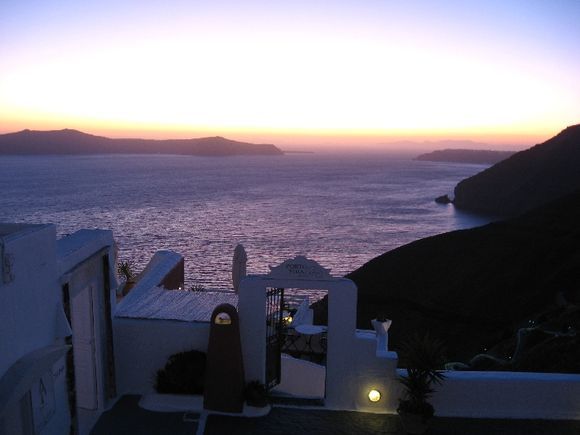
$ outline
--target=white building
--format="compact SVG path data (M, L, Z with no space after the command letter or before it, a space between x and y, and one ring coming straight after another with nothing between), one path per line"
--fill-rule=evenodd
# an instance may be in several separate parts
M78 433L88 433L95 420L115 396L115 377L112 338L111 313L114 308L114 257L112 232L100 230L83 230L57 241L55 225L1 224L0 229L0 419L0 434L68 434L71 427Z
M179 290L183 283L183 259L179 254L168 252L157 253L129 295L117 307L113 232L101 230L83 230L57 241L54 225L1 224L0 229L0 434L44 435L72 433L87 434L101 413L124 394L144 394L143 402L154 393L153 382L156 371L162 368L170 355L186 350L207 351L210 327L209 315L215 306L226 302L238 309L245 381L257 380L268 385L276 372L277 392L298 397L318 397L326 409L394 413L401 390L397 379L406 372L397 368L397 353L389 351L387 331L361 331L356 329L357 288L351 280L330 276L330 272L308 258L297 257L272 268L268 275L240 277L239 293L195 293ZM579 419L580 375L495 372L448 372L444 383L433 398L438 416ZM282 288L325 289L329 295L326 361L324 366L280 355L280 347L270 345L270 326L283 317L282 303L270 297ZM203 411L203 400L181 401L184 411Z

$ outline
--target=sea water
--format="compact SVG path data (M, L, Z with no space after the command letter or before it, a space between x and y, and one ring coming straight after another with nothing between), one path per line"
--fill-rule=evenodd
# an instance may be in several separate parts
M392 154L355 155L305 154L290 154L283 156L254 156L215 158L167 155L21 156L0 156L0 222L55 223L60 237L83 228L112 229L118 246L119 260L131 260L139 271L157 250L173 250L185 256L186 288L194 284L209 288L231 289L231 272L233 249L242 242L248 254L248 274L268 273L269 267L300 254L316 260L334 275L341 276L359 267L374 257L409 242L439 233L481 225L489 221L484 217L459 212L450 205L435 204L434 197L451 192L458 182L484 169L482 165L415 161L411 157Z

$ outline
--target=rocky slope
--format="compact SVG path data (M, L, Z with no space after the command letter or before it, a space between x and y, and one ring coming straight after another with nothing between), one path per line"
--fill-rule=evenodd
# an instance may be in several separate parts
M282 155L282 151L273 145L269 144L254 144L230 140L222 137L213 137L190 139L166 140L131 139L114 139L87 134L76 130L65 129L52 131L40 131L24 130L19 132L0 135L0 154L32 155L41 154L108 154L112 153L127 154L176 154L206 156L256 155Z
M515 216L580 188L580 124L566 128L556 136L543 143L521 152L517 153L474 176L462 181L456 186L454 203L457 208L499 216Z
M536 339L533 344L544 343L545 347L536 348L535 353L544 357L541 367L525 358L528 347L519 350L519 369L580 372L580 335L574 333L580 330L580 191L519 217L473 229L451 232L420 240L383 254L348 275L358 286L358 327L370 328L370 319L383 315L393 320L390 332L390 342L394 349L409 333L426 332L447 342L450 360L469 362L476 354L491 350L492 358L480 357L474 367L508 369L516 352L518 334L521 329L533 327L529 332L567 332L557 337L550 333L542 335L544 341ZM558 367L555 363L564 359L568 362ZM565 359L561 349L567 349Z

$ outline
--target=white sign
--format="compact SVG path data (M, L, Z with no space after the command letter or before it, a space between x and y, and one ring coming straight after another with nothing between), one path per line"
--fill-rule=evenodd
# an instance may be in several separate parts
M288 260L279 265L274 267L270 267L271 271L270 272L269 277L279 279L319 280L328 280L334 278L329 274L330 270L323 267L313 260L311 260L303 256L298 256L293 259Z

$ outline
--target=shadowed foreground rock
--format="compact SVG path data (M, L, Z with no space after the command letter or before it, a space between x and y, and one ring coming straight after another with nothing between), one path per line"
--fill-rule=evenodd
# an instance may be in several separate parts
M563 330L568 334L545 341L546 347L535 347L535 355L542 355L542 362L535 365L533 357L522 360L520 369L532 371L537 368L542 371L580 372L580 349L579 336L568 332L580 331L580 311L573 309L580 301L580 191L517 218L472 229L452 232L416 241L381 255L348 275L358 285L358 327L370 328L370 319L382 314L393 320L390 332L390 343L393 348L411 333L429 331L431 335L442 338L447 344L449 359L467 362L477 354L495 347L498 357L507 359L515 353L517 331L531 325L553 331ZM322 302L316 311L323 316L324 307ZM568 355L563 359L561 354L564 350Z

